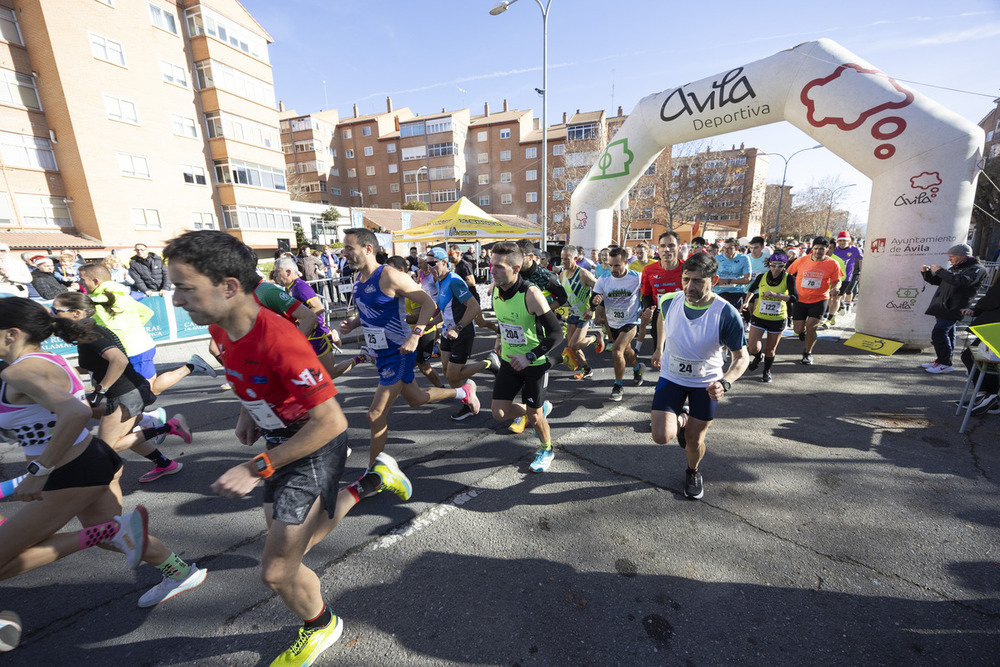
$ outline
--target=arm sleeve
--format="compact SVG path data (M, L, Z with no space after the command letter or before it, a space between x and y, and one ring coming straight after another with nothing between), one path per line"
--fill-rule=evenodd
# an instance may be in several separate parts
M561 327L557 318L552 310L548 310L541 316L537 318L538 323L544 335L539 345L535 347L532 351L537 356L541 356L551 350L561 342L564 338Z
M795 280L791 279L787 281L788 296L789 294L790 299L788 303L790 305L798 301L798 295Z
M568 299L567 293L555 275L551 276L549 281L548 290L555 300L561 305L567 303Z

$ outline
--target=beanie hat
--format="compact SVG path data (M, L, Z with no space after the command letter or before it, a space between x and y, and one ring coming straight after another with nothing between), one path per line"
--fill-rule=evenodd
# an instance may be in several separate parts
M973 255L972 248L967 244L962 243L953 246L947 251L947 255L951 255L969 257Z

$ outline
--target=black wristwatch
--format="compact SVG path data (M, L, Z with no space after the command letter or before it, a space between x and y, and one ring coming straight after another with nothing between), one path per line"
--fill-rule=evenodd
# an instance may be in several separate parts
M731 383L725 379L721 379L719 382L723 389L724 393L728 392L729 391L731 387Z
M529 363L532 363L537 360L537 355L536 355L532 352L528 351L525 355Z

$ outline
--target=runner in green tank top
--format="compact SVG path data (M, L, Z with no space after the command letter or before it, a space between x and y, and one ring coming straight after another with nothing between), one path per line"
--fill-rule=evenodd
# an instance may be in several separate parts
M597 342L596 350L599 355L604 350L604 342L600 332L595 336L588 336L588 329L594 317L594 308L591 303L592 289L597 280L592 273L576 264L576 258L579 252L576 246L568 245L562 249L562 268L561 281L567 295L567 304L571 310L567 321L566 336L568 353L576 361L579 371L574 376L575 380L593 377L593 372L585 357L584 349L592 343Z

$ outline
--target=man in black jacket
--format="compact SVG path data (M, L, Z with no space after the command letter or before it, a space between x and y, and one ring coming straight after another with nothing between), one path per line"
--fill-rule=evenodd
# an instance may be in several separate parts
M39 255L32 258L36 269L32 274L32 284L42 300L49 300L68 289L54 276L54 262L49 256Z
M952 360L957 322L963 318L962 310L967 308L984 280L986 272L976 257L972 257L972 248L966 244L958 244L948 249L948 259L951 265L948 269L935 265L925 265L920 268L924 281L939 286L926 313L936 318L931 338L936 354L936 360L921 365L928 373L945 373L953 371Z
M159 256L154 253L150 253L147 246L142 243L137 243L134 248L136 253L130 260L129 267L129 275L135 282L132 289L143 293L147 296L159 295L164 297L172 287L165 266Z

